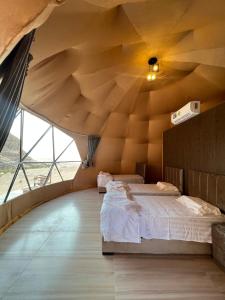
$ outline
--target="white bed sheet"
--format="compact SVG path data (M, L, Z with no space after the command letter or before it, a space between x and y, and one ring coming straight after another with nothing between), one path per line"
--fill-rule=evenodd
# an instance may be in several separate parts
M105 241L106 241L141 243L141 238L150 239L179 240L212 243L211 232L211 224L217 222L225 222L225 216L207 216L201 217L197 216L191 211L175 200L176 196L133 196L134 202L141 206L141 210L131 209L128 212L124 204L114 201L106 196L105 196L101 212L101 231Z
M172 191L167 191L159 189L159 187L155 184L135 184L131 183L133 184L128 184L129 190L129 192L133 195L153 195L157 196L161 195L166 196L179 196L181 192L177 191L178 192Z

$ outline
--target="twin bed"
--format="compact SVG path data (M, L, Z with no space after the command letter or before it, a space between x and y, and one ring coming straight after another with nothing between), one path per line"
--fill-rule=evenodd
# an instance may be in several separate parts
M140 195L145 196L143 195L150 196L179 196L183 191L183 169L173 168L169 167L165 167L165 174L164 178L166 183L167 182L173 185L178 189L176 190L164 190L160 189L158 185L156 184L142 184L128 183L129 191L130 194L135 195Z
M179 189L178 194L160 190L157 185L128 184L129 192L132 201L126 200L126 196L116 193L107 193L104 197L101 213L101 230L103 235L102 246L102 250L103 254L119 253L141 253L164 254L211 254L211 225L214 223L225 222L225 215L208 215L198 216L191 210L177 201L179 194L183 192L183 170L180 169L167 167L165 170L165 181L170 182ZM220 205L221 194L225 193L224 180L220 175L217 179L210 174L190 171L188 185L188 190L191 196L199 197L211 203L224 210L224 204ZM214 199L212 197L214 191Z
M99 193L105 193L106 191L106 184L110 181L121 181L125 183L134 184L144 184L146 175L146 167L147 167L145 163L138 163L136 164L136 168L135 170L136 174L120 174L116 175L104 172L100 172L97 177L97 184Z

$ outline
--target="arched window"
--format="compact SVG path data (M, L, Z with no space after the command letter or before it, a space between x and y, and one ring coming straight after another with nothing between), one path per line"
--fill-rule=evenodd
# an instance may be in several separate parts
M19 109L15 118L7 140L0 154L0 203L5 202L8 200L37 188L62 181L73 179L80 165L81 159L76 144L72 138L54 126L45 121L22 109Z

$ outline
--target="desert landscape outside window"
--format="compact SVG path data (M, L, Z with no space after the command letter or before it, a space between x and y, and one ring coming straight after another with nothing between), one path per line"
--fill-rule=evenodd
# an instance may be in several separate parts
M80 165L81 159L76 144L72 138L54 126L47 122L22 109L19 109L14 120L9 136L0 155L0 203L5 202L22 194L43 186L67 180L73 179Z

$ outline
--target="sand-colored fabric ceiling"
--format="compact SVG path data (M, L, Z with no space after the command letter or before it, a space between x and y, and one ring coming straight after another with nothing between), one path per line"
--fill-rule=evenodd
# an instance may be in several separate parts
M67 0L64 4L56 8L46 22L38 29L35 43L32 50L34 58L29 73L23 96L23 104L30 109L72 133L93 134L101 135L101 141L96 154L96 170L81 170L77 180L81 182L83 177L94 179L97 171L101 169L118 173L133 172L137 161L148 161L150 168L150 175L155 181L161 177L162 150L162 131L170 127L170 113L176 110L190 100L201 100L203 111L225 100L225 0L219 0L147 0ZM160 65L160 71L155 82L146 82L147 61L150 56L158 56ZM86 142L84 138L78 147L83 148ZM45 8L48 1L38 1Z

